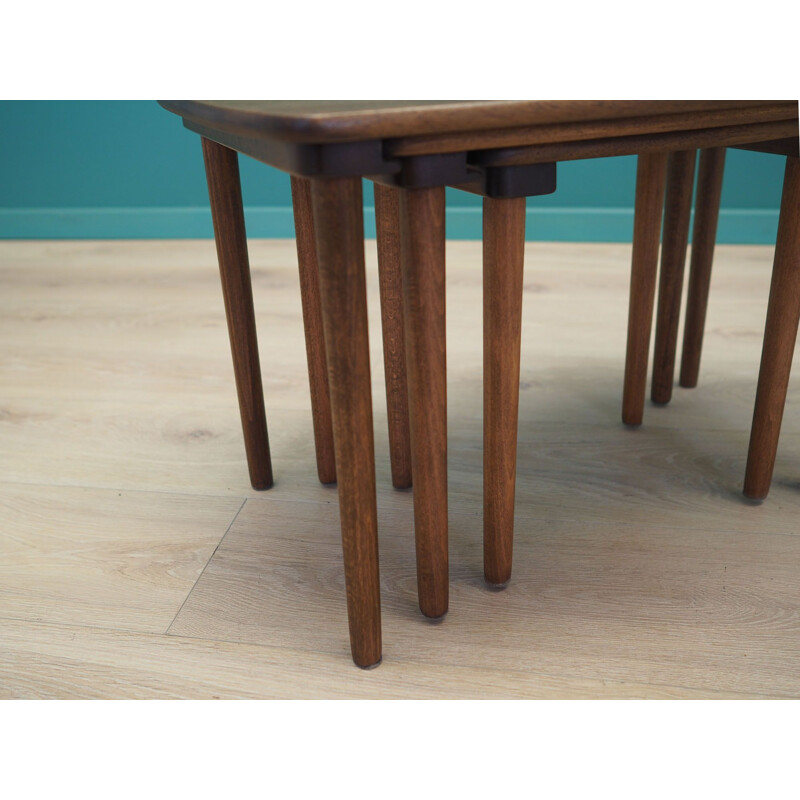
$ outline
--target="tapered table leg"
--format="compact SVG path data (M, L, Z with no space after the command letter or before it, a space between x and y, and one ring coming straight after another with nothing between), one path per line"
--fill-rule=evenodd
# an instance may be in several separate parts
M767 496L771 482L800 316L800 161L795 157L788 157L786 167L762 355L744 485L744 494L751 499L762 499Z
M447 429L445 298L445 188L437 188L400 190L401 249L412 452L412 467L414 478L414 510L419 602L422 614L436 619L448 611L449 579L448 568Z
M710 284L712 265L718 222L726 148L712 148L701 151L699 162L690 266L680 378L680 386L691 388L697 386Z
M511 576L513 546L522 306L526 199L485 199L483 203L483 262L484 376L484 573L486 582L497 587L506 584Z
M640 425L642 421L646 389L647 369L655 290L667 160L667 153L647 153L638 157L628 328L622 414L622 421L628 425Z
M310 180L292 175L291 184L303 315L318 477L322 484L336 483L336 475L332 420L319 285L319 273L313 219Z
M408 489L412 484L411 449L403 305L400 236L399 189L374 183L378 261L388 425L392 481L394 488Z
M237 152L208 139L202 138L202 144L230 343L251 484L256 489L267 489L273 485L273 479L263 395L244 217L242 203Z
M312 199L319 266L320 286L332 412L351 648L354 662L361 667L375 666L381 659L380 600L374 450L363 234L362 181L356 177L312 180Z
M696 155L696 150L671 152L668 163L662 243L660 276L651 395L653 402L663 404L671 401L683 282L691 213Z

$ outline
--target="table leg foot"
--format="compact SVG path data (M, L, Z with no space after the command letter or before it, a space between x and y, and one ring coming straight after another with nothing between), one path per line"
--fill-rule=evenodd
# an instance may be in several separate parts
M319 266L320 290L331 401L351 649L354 662L361 667L375 666L381 659L380 598L374 452L363 233L362 180L354 178L312 180L312 200Z
M380 295L387 408L391 469L393 486L398 489L408 489L412 484L411 440L409 418L407 370L406 363L400 244L399 189L374 183Z
M511 578L513 547L522 305L526 199L485 199L483 203L483 284L484 392L484 572L486 583L495 588L503 588Z
M726 149L722 147L701 150L699 163L688 289L680 377L680 386L687 388L697 387L701 354L720 204Z
M800 316L800 160L788 156L786 167L762 355L744 485L744 495L752 499L764 499L769 492L774 466Z
M637 426L642 423L646 390L647 368L654 301L667 160L667 153L648 153L638 156L636 195L627 344L622 411L622 420L626 425Z
M437 188L400 190L401 252L411 435L412 467L414 478L414 511L419 603L423 615L435 618L447 613L449 600L447 468L446 330L445 323L445 188Z
M262 386L245 226L242 202L237 152L203 137L202 144L228 329L250 478L253 489L267 489L273 485L273 479Z
M313 221L310 180L292 175L291 184L305 337L318 478L322 484L336 483L336 475L332 420L319 285L319 272Z
M691 213L696 155L696 150L671 152L668 162L663 235L651 394L652 401L659 404L666 404L671 400L673 385L675 360L685 264Z

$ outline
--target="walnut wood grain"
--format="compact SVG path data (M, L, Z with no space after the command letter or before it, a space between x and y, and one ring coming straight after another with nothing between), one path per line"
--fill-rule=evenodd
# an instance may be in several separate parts
M262 386L245 225L242 202L237 153L214 142L202 138L202 144L222 287L246 452L251 483L254 489L269 489L273 484L273 478Z
M668 160L659 285L651 392L651 401L661 404L669 403L672 392L684 272L691 215L696 157L696 150L671 152Z
M521 330L526 199L485 199L483 203L483 326L484 412L484 575L487 583L494 586L503 586L511 579L513 552Z
M466 131L442 135L418 136L388 140L383 152L390 158L405 157L432 152L441 153L491 148L504 148L540 144L581 141L601 138L608 135L619 137L645 133L650 134L785 120L795 118L798 110L791 103L779 102L751 107L704 110L617 119L611 118L576 122L564 122L553 124L541 124L490 131Z
M700 152L695 205L695 217L693 229L680 378L680 386L687 388L697 387L703 339L719 213L726 149L721 147L705 149Z
M744 485L744 495L753 499L764 499L768 494L773 472L800 316L800 206L800 160L788 156L786 166L764 339Z
M430 189L400 189L401 254L411 434L412 469L414 478L414 516L419 604L423 615L434 618L443 616L448 610L449 594L447 466L447 413L445 299L445 190L439 187Z
M348 613L352 656L357 666L368 667L378 664L381 658L380 591L379 580L376 493L363 231L362 188L360 179L312 180L312 202L319 268L320 286L332 412Z
M490 101L256 101L175 101L158 101L165 108L187 119L213 128L243 135L297 142L359 141L368 139L458 133L469 131L494 131L499 129L572 122L578 124L668 114L729 110L733 113L752 110L758 119L758 109L767 106L783 106L787 115L797 116L797 101L739 100L560 100Z
M587 141L568 141L557 143L475 152L471 157L475 165L490 166L555 162L580 159L617 156L746 144L798 136L798 122L796 116L793 120L720 127L698 130L616 137L611 136Z
M386 394L391 469L393 486L398 489L408 489L412 484L411 447L405 343L401 258L399 193L397 189L375 183L374 188L379 280Z
M646 389L647 369L653 310L667 163L667 153L642 154L638 157L628 328L622 410L622 420L626 425L637 426L642 423Z
M310 180L291 176L291 187L299 271L313 426L318 477L322 484L336 483L335 455L323 325L319 286L319 271L314 230Z

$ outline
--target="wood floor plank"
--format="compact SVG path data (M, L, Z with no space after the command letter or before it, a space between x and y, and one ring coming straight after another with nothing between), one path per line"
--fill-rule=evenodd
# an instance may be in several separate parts
M231 363L212 242L0 242L0 342L0 438L0 480L167 491L254 495L247 486ZM622 245L555 245L528 243L523 319L520 426L522 439L548 440L549 425L597 425L617 436L624 356L629 247ZM700 388L677 391L669 408L648 407L645 425L685 432L690 427L747 435L752 412L769 278L770 248L720 247L713 285ZM312 431L294 243L257 241L253 243L253 272L262 354L265 392L277 481L306 499L322 500L313 479ZM449 419L476 418L482 413L481 298L480 247L475 243L449 242L448 301ZM388 457L380 337L372 337L377 461L381 470ZM375 331L380 324L374 244L368 248L370 322ZM800 406L800 371L796 370L787 406L784 440L800 431L790 424ZM794 480L792 464L782 467L788 448L780 447L775 481ZM703 458L703 437L696 441L698 457Z
M675 391L669 407L646 406L644 427L630 432L619 424L631 246L527 243L523 319L515 562L512 583L504 593L488 593L481 582L482 390L480 242L448 242L449 487L451 512L452 609L443 625L428 625L416 612L411 493L391 490L380 335L371 337L384 619L384 665L364 674L349 664L336 489L317 484L295 249L293 241L251 241L253 280L276 488L263 494L249 488L213 242L2 242L0 248L0 617L16 618L0 624L0 696L62 697L360 696L571 697L798 696L800 692L799 554L800 468L800 370L794 369L770 498L758 507L740 497L769 287L771 247L717 247L699 387ZM368 302L372 331L380 326L375 242L367 245ZM215 548L246 498L246 504L212 559Z
M748 695L702 691L678 687L641 685L568 676L478 669L453 665L428 665L405 661L383 664L379 670L361 671L328 654L233 643L73 627L24 623L0 619L0 698L83 699L342 699L478 699L503 697L509 699L685 699L739 699Z
M651 410L654 421L632 432L617 421L618 406L609 389L595 404L608 412L606 422L580 423L583 387L561 381L561 389L528 387L522 392L519 431L518 502L548 508L548 513L616 520L621 503L639 522L691 526L708 523L720 527L715 518L725 514L729 527L752 531L797 531L790 514L800 512L800 434L792 430L790 409L777 457L773 490L768 502L757 508L741 497L749 422L737 430L716 428L713 408L692 425L680 406ZM25 412L8 411L0 419L0 481L243 497L267 496L249 488L240 427L234 410L224 416L195 409L182 411L157 404L64 409L43 400L29 403ZM277 484L268 494L283 499L328 502L336 497L335 487L322 487L316 478L310 411L273 413L270 433ZM460 507L476 512L481 508L481 415L472 409L449 415L450 494ZM391 489L386 416L381 409L375 419L377 481L380 504L403 508L403 495ZM471 386L458 386L463 403L472 402ZM556 421L559 391L565 413ZM681 503L672 502L676 492L684 492ZM598 374L597 386L608 378Z
M482 582L481 518L477 515L450 513L451 610L442 625L428 624L417 611L411 507L404 511L384 510L379 519L385 663L407 659L432 664L454 663L475 668L577 675L587 678L691 687L698 689L800 696L800 582L796 574L800 557L800 537L667 528L626 523L574 523L534 516L529 506L518 510L516 525L514 578L506 592L490 592ZM347 632L336 506L249 500L169 630L169 634L323 651L347 661Z
M0 484L0 616L40 621L76 623L162 633L169 625L242 504L236 499L77 488Z
M517 503L519 510L531 510L536 516L575 521L624 521L637 524L692 529L705 528L753 533L800 534L796 521L800 506L800 436L788 435L781 442L780 469L771 503L755 504L743 498L741 491L747 448L747 432L645 427L634 431L618 426L592 426L570 425L541 427L521 423L517 476ZM482 470L481 453L474 437L481 427L475 422L451 446L451 461L458 463L451 481L451 497L459 509L477 512Z

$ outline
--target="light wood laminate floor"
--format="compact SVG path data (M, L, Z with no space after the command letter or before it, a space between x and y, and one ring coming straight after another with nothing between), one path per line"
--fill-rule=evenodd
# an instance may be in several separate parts
M481 247L479 242L448 242L448 321L451 610L443 624L430 624L417 612L411 493L391 490L374 242L367 242L385 660L379 669L363 673L350 662L335 488L321 487L316 478L295 250L293 241L252 241L250 250L276 486L264 494L249 489L213 242L6 242L0 242L0 698L438 698L695 698L800 696L800 385L792 380L771 496L760 506L740 497L773 253L766 247L718 247L699 388L677 389L669 407L647 406L643 428L628 431L620 423L630 250L626 245L527 244L514 577L507 591L490 592L482 584L482 448Z

